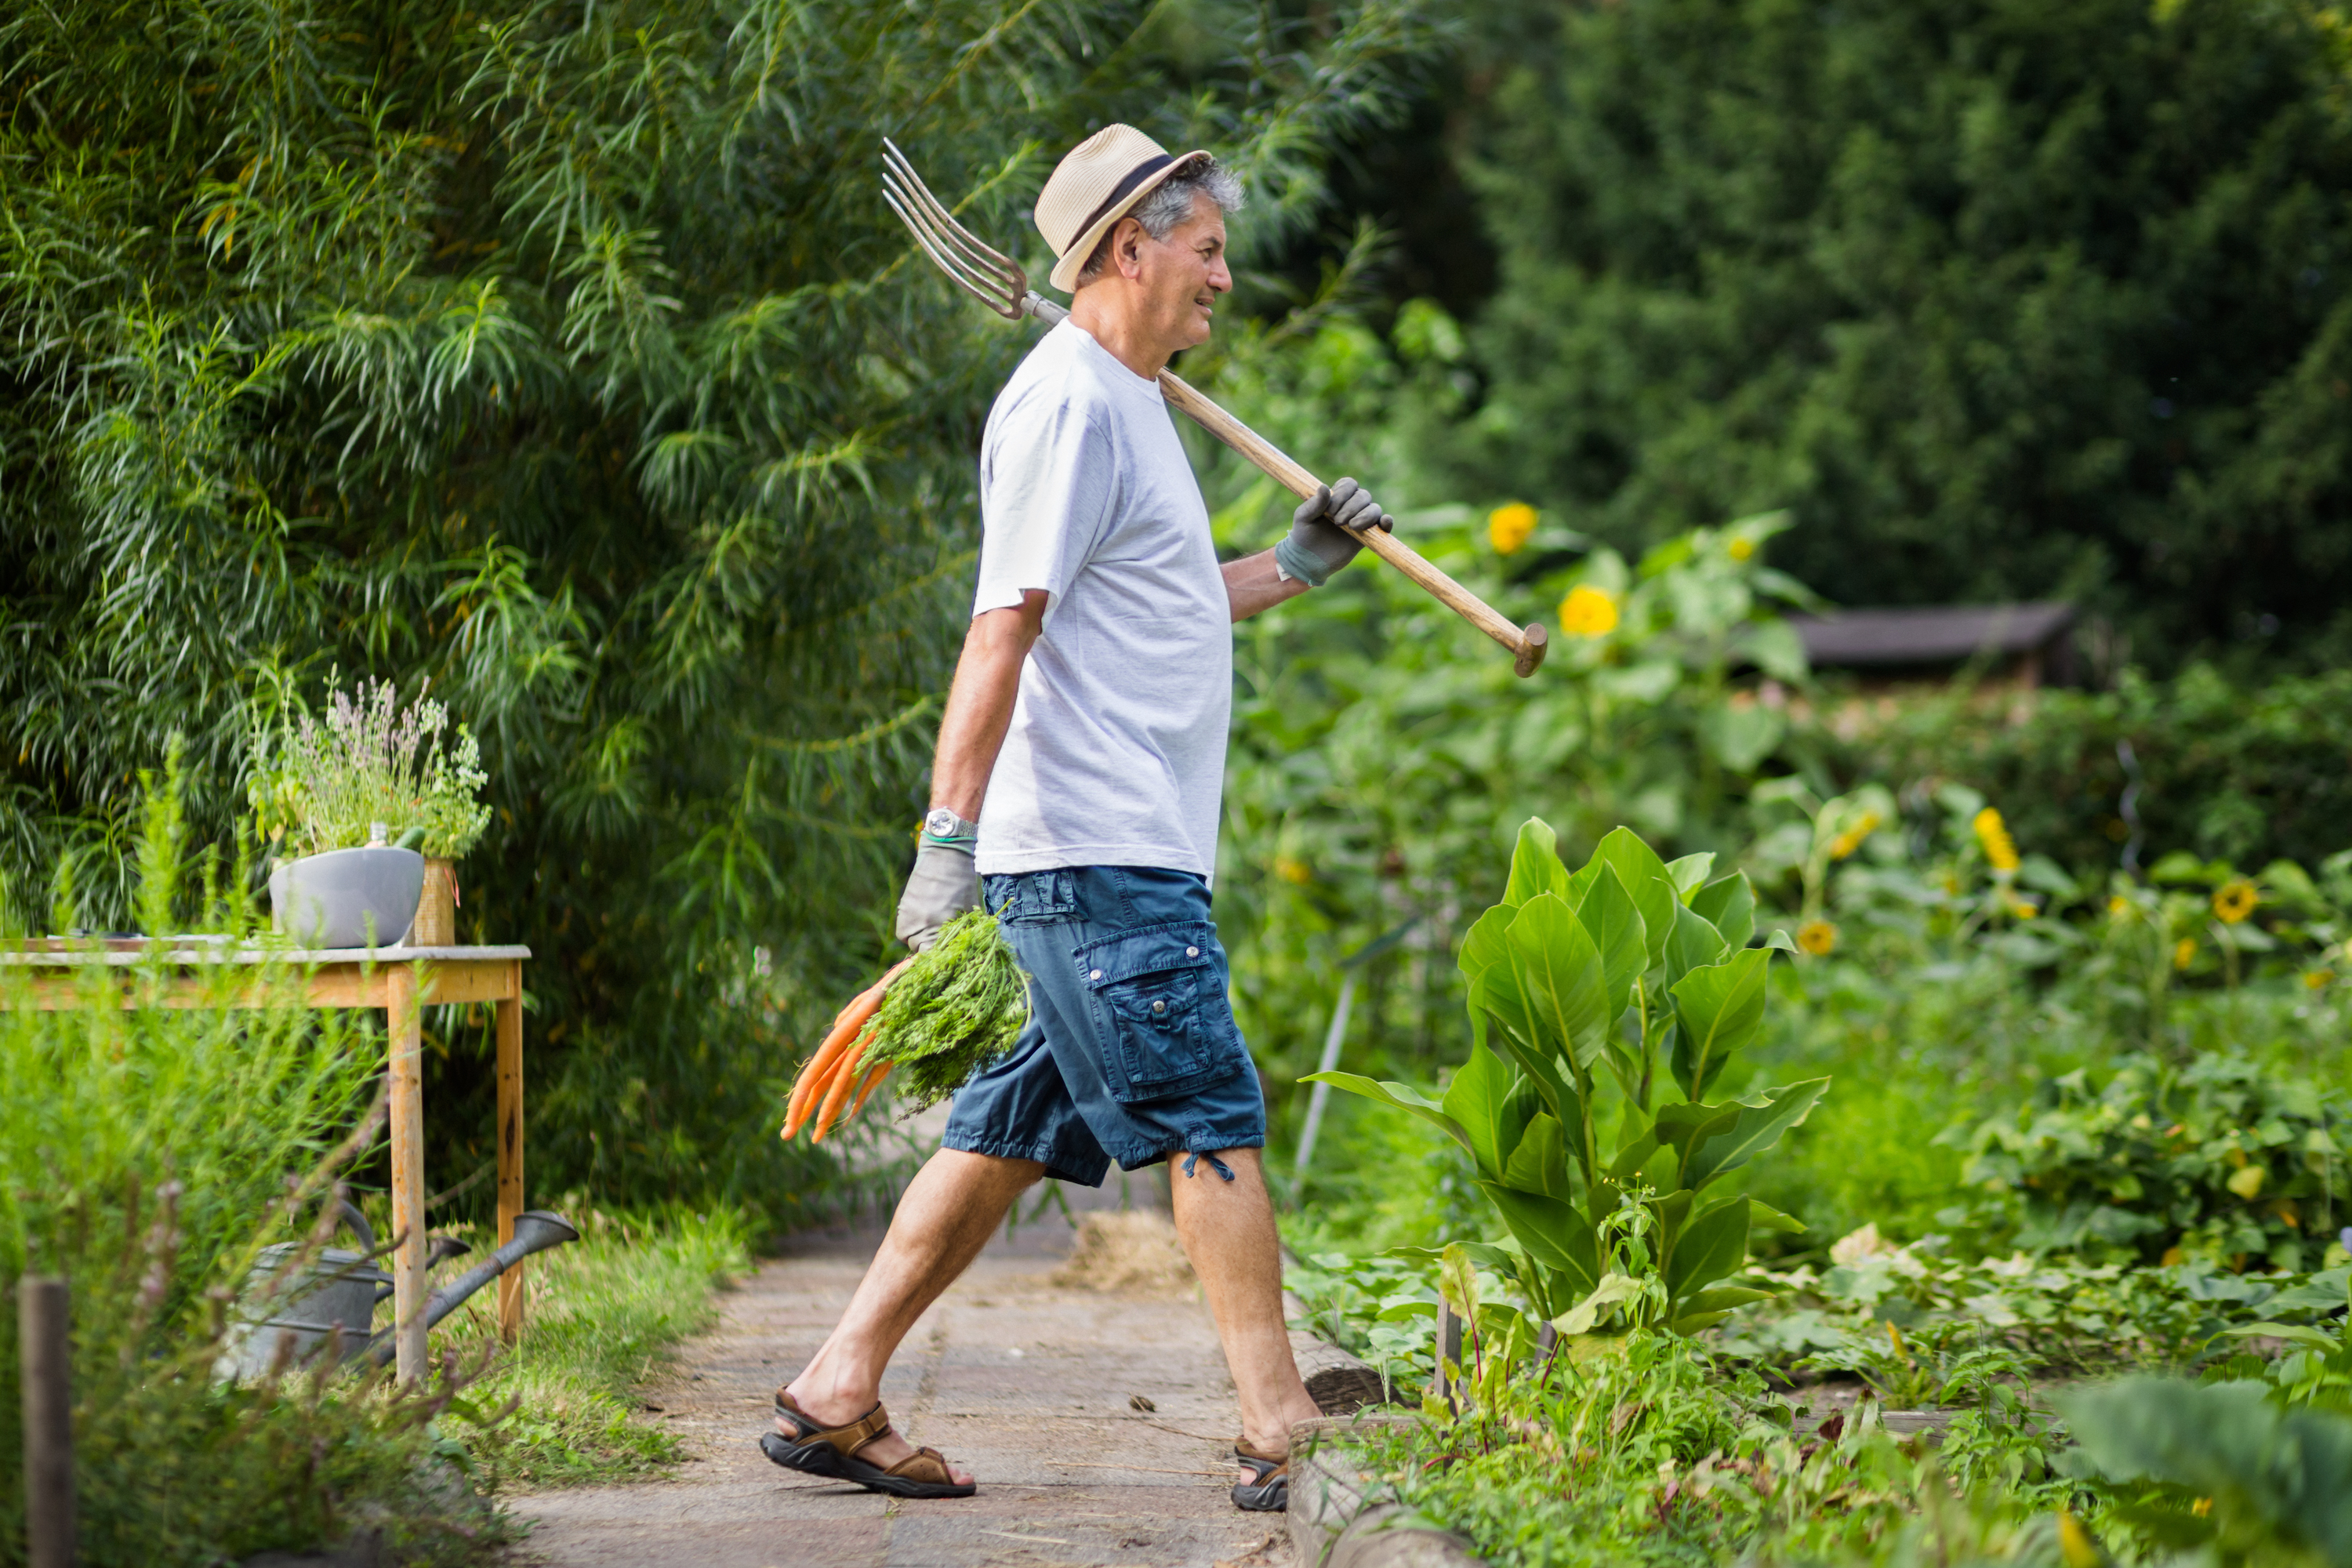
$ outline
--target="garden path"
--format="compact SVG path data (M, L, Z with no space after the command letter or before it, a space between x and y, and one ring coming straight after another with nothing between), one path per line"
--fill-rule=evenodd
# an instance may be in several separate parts
M1058 1213L999 1238L914 1328L884 1384L885 1404L914 1441L940 1447L982 1480L972 1499L908 1503L778 1468L756 1451L775 1389L818 1344L847 1301L877 1238L872 1232L806 1239L724 1298L721 1325L688 1346L675 1371L646 1391L649 1418L670 1422L693 1459L665 1480L517 1496L509 1504L534 1526L521 1557L557 1568L956 1568L1130 1564L1164 1568L1275 1568L1289 1560L1280 1516L1240 1514L1229 1502L1231 1433L1239 1428L1233 1393L1206 1308L1190 1294L1102 1293L1058 1285L1050 1278L1073 1233ZM1105 1194L1069 1191L1074 1206L1119 1203L1118 1177Z

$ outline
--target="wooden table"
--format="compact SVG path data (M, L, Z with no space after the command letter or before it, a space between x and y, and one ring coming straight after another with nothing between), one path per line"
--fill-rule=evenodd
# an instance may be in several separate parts
M499 1244L511 1240L515 1218L523 1211L522 964L531 954L524 946L305 950L238 947L178 939L35 939L0 952L0 965L30 967L30 1005L47 1010L76 1007L80 1000L74 970L100 966L131 973L161 955L168 973L160 1005L187 1008L222 1005L216 966L297 966L307 972L306 1000L313 1007L383 1009L388 1018L393 1231L400 1239L393 1254L397 1374L403 1382L420 1378L425 1371L427 1286L419 1009L426 1005L490 1003L497 1007L497 1221ZM519 1262L498 1279L498 1313L501 1332L511 1341L520 1331L524 1308L522 1265ZM226 992L231 1006L267 1006L268 985ZM0 1008L14 1005L9 988L0 988Z

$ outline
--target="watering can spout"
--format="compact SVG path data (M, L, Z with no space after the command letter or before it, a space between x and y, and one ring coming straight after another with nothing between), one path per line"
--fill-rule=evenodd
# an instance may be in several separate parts
M578 1230L560 1216L548 1211L527 1211L516 1216L512 1238L449 1285L432 1293L426 1310L426 1327L437 1324L457 1309L463 1301L523 1258L534 1253L580 1239ZM393 1331L388 1328L375 1336L370 1352L378 1364L389 1363L394 1353Z

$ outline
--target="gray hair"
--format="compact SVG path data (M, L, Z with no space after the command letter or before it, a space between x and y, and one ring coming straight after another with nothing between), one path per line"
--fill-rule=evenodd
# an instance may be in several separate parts
M1244 205L1245 195L1238 177L1211 159L1168 178L1122 216L1135 218L1153 239L1164 241L1176 227L1194 216L1196 195L1206 195L1223 213L1233 213ZM1077 276L1079 285L1093 281L1109 268L1111 241L1118 226L1114 223L1098 243Z

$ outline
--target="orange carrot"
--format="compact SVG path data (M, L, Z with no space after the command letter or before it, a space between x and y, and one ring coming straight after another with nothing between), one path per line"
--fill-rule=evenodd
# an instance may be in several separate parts
M866 1042L862 1039L850 1048L835 1072L815 1119L813 1142L821 1142L838 1117L858 1076L857 1066Z
M781 1135L787 1141L795 1135L822 1098L846 1049L877 1009L889 984L912 959L895 963L876 984L853 998L836 1016L825 1037L797 1077L788 1102L787 1117Z
M866 1076L864 1083L858 1089L847 1113L851 1117L856 1116L862 1108L866 1100L890 1070L894 1064L886 1061L876 1065Z

